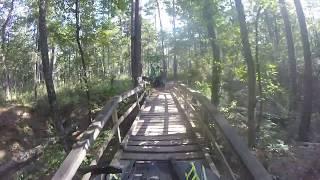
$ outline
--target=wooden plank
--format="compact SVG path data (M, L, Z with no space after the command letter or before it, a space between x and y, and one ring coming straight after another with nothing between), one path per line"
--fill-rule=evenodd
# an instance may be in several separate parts
M169 153L176 152L191 152L198 151L200 150L198 146L194 145L188 145L170 146L151 146L141 145L139 146L125 146L124 151L125 152L142 152L140 153L147 152L160 153L171 152Z
M137 136L156 136L171 135L180 134L181 132L172 131L168 131L156 132L149 131L147 132L136 132L132 133L132 135ZM189 132L184 133L186 134Z
M173 120L175 119L180 120L184 120L181 115L180 113L179 115L175 116L164 115L162 116L151 116L141 115L139 116L143 119L149 120L156 119L164 120L163 119L169 120Z
M178 140L173 140L157 141L136 141L132 140L127 143L128 146L140 146L138 145L146 146L150 146L154 145L159 146L181 145L192 145L197 143L193 140L189 139L180 139Z
M183 128L187 127L183 124L165 124L165 125L162 123L158 123L160 124L141 124L136 126L135 129L144 129L148 128L155 129L172 128Z
M185 127L186 126L174 127L162 127L164 126L160 127L145 126L143 127L135 127L134 132L133 130L133 134L135 132L149 131L150 132L161 132L165 131L172 132L176 132L185 133L181 131L184 131L191 130Z
M146 126L150 125L151 126L163 126L164 124L164 122L147 122L149 123L141 121L139 122L137 121L136 125L139 126ZM170 122L166 123L166 125L173 126L179 125L183 125L184 127L185 123L186 122L182 122L176 121L178 122Z
M123 101L123 100L128 98L137 93L143 90L144 89L144 85L140 84L140 85L133 89L125 92L123 93L119 96L117 96L117 102L119 103Z
M141 116L162 116L166 115L170 116L168 115L173 116L178 116L182 114L179 112L149 112L151 111L143 112L142 110ZM164 106L163 108L165 108Z
M145 113L140 115L142 119L143 118L169 118L171 119L181 117L181 114L177 114L171 115L170 113L166 113L165 115L165 112L161 114L153 114L155 115L149 114L145 114Z
M135 121L138 123L142 123L146 124L151 123L185 123L185 121L181 120L144 120L143 119Z
M165 161L173 159L178 160L187 160L202 159L203 157L202 153L197 152L193 152L175 153L135 153L123 152L121 156L121 159L124 160L135 160L154 161Z
M183 133L177 133L179 134L172 135L168 135L152 136L130 136L129 138L129 142L130 140L143 141L155 141L172 140L177 140L189 138L191 137L190 135Z
M139 122L148 123L154 123L152 122L159 123L171 123L171 122L173 123L178 122L183 123L187 122L183 119L165 119L167 118L161 119L155 119L157 118L153 119L148 119L142 118L136 121L139 123Z

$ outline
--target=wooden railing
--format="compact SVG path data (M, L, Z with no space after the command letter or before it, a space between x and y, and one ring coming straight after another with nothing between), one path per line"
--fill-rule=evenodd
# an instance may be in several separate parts
M91 163L90 165L96 165L114 135L117 133L117 137L121 143L120 125L126 118L136 107L140 108L139 104L142 100L146 93L145 89L145 84L143 83L137 87L133 89L111 99L107 103L97 116L93 122L83 134L81 140L74 144L72 149L56 172L52 179L57 180L69 180L73 178L80 166L83 160L84 160L89 149L92 146L107 122L112 119L113 123L113 126L111 130L111 135L106 138L101 146L95 155L95 159ZM123 113L121 117L118 117L118 108L120 103L129 98L134 96L136 98L134 103ZM88 173L81 179L89 179L92 174Z
M179 101L183 101L184 110L188 116L191 113L195 113L202 129L206 138L210 140L210 144L212 152L215 156L217 156L222 167L222 172L227 179L238 179L238 178L246 180L272 180L272 177L258 160L249 150L244 140L239 136L234 128L230 125L228 123L223 114L219 112L215 106L211 104L207 97L204 96L200 93L189 88L183 84L176 84L174 88L176 95L181 97ZM227 162L231 159L230 156L235 156L238 162L235 167L233 162ZM226 149L229 150L233 154L225 154Z

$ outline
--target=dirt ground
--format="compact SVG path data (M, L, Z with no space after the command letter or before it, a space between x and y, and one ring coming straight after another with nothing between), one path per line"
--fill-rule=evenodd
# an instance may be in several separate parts
M46 116L38 116L30 107L11 105L13 106L4 107L0 108L0 164L14 157L19 153L36 146L41 143L42 139L48 136L48 127L46 121Z
M274 156L269 160L270 162L268 167L268 171L277 176L277 179L282 180L320 180L320 122L318 118L313 118L311 125L311 132L310 134L311 138L311 142L294 142L293 145L289 146L289 151L285 155L281 156Z

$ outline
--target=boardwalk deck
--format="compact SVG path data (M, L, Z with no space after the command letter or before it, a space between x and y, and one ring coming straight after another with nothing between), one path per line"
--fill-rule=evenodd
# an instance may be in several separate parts
M272 180L271 176L257 159L249 150L244 142L224 117L217 109L206 97L182 84L175 84L166 90L154 90L150 97L145 95L150 94L147 92L145 82L141 85L109 100L86 131L82 133L82 138L73 147L55 174L52 179L57 180L63 179L68 180L74 178L89 149L98 137L104 126L112 120L113 125L110 133L112 136L107 137L94 155L96 157L91 161L89 169L96 168L95 166L100 160L113 137L117 137L121 143L120 148L113 158L111 165L122 169L122 174L115 176L120 176L122 180L130 179L162 179L166 180L193 179L196 177L213 180L222 179L239 179L234 175L246 180ZM121 124L135 108L139 108L139 113L129 131L123 140L121 137L121 132L119 127ZM97 176L90 171L81 178L84 180L93 179L120 179L112 175L99 175ZM118 117L119 113L118 104L135 97L136 101L129 106L125 113ZM211 159L213 156L216 164L221 172L218 172L215 165ZM231 168L229 160L231 164L235 167ZM102 164L98 166L106 167ZM144 102L141 108L140 104ZM191 177L185 178L190 175Z
M213 173L210 168L198 143L198 139L193 132L189 123L184 117L182 112L180 112L177 105L169 91L161 90L163 91L155 91L147 98L145 103L124 140L122 145L122 149L118 151L110 165L121 167L124 171L122 175L122 179L148 179L153 176L153 179L179 179L184 176L184 173L190 171L192 162L197 164L200 167L204 167L208 175Z

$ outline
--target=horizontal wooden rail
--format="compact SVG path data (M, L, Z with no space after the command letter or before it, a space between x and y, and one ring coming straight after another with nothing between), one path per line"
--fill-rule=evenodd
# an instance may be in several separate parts
M246 144L242 138L237 134L235 129L230 125L228 123L224 116L217 109L208 99L200 93L189 88L183 84L177 84L177 88L182 90L186 94L187 94L197 100L207 111L209 116L208 121L212 123L218 127L218 129L233 151L238 157L249 173L252 179L257 180L272 180L272 177L258 160L249 150Z
M145 84L141 84L141 85L137 87L111 99L107 103L97 116L93 122L84 133L80 141L74 144L72 149L55 174L52 179L55 180L71 180L76 173L83 160L84 160L88 150L94 143L106 123L111 119L112 115L116 112L119 105L122 101L130 97L139 93L144 92ZM117 121L112 129L112 132L117 130L120 124ZM123 118L121 121L125 120Z
M110 135L106 138L104 142L100 147L96 154L95 153L95 158L90 164L90 166L97 165L97 164L99 160L102 156L104 152L108 146L111 140L115 134L118 130L118 128L120 125L125 119L139 104L142 100L143 98L146 94L146 92L143 92L135 103L132 104L122 116L118 118L118 119L113 126L111 130ZM91 175L91 173L86 173L82 178L82 180L86 180L90 179Z

